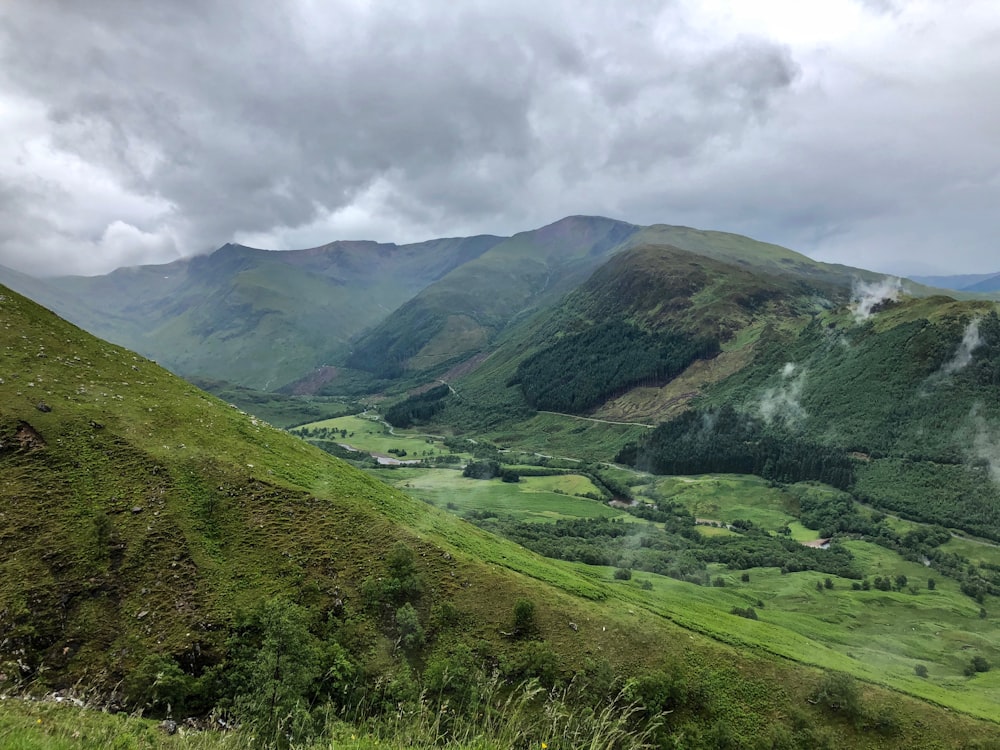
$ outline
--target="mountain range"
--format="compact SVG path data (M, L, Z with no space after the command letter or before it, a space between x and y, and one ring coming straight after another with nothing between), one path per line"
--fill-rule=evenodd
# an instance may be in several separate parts
M86 332L12 290L0 286L0 476L5 504L0 515L0 673L7 682L56 688L83 685L121 704L152 711L229 712L282 742L317 718L302 706L327 706L361 725L420 710L432 692L460 717L499 679L505 701L524 679L537 681L562 708L615 706L651 721L660 739L694 746L971 747L996 735L995 714L1000 646L990 620L1000 595L1000 564L991 551L1000 538L1000 317L990 292L956 293L810 259L793 251L733 234L576 216L512 237L452 238L406 246L341 241L310 250L275 252L228 245L205 257L87 277L36 279L0 268L0 280L92 332ZM519 483L519 475L561 482L554 499L572 496L597 518L559 518L551 543L540 527L475 505ZM292 435L179 379L151 359L188 378L300 405L336 399L354 422L316 421ZM365 425L424 457L419 466L363 472L328 453L362 466L347 425ZM418 488L458 487L438 508ZM536 745L548 741L529 712L523 732ZM830 554L805 553L800 542L832 540ZM501 536L466 524L453 511L471 501L470 519ZM429 457L438 443L448 445L438 464Z

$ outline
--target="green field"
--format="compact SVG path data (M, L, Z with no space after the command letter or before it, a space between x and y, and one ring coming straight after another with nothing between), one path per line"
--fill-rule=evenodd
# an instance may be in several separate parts
M636 440L650 430L646 427L635 425L621 425L550 413L539 413L527 420L486 434L487 438L499 444L515 446L519 449L549 456L570 457L591 460L607 460L618 452L625 443Z
M649 484L634 486L634 490L640 498L673 500L682 504L697 518L728 523L741 519L752 521L754 525L774 532L795 521L795 516L792 512L793 499L782 488L772 487L764 480L754 476L732 475L701 475L691 476L648 477L652 480Z
M974 541L968 538L954 538L940 547L942 550L966 557L974 564L984 563L991 565L1000 565L1000 548L995 543Z
M452 453L439 440L433 437L400 430L393 430L375 414L369 412L365 415L347 416L313 422L302 426L295 431L320 429L347 430L347 437L337 437L337 442L342 442L358 450L371 453L388 454L391 449L406 450L405 460L427 458Z
M505 483L499 479L479 480L463 477L459 471L447 469L421 469L405 468L388 471L380 470L377 474L380 478L416 498L459 514L474 510L513 516L521 520L549 522L561 519L576 518L618 517L632 519L629 515L605 504L579 495L590 492L598 495L598 490L588 478L578 475L567 475L536 477L522 477L518 483Z
M980 617L978 605L960 592L957 583L936 575L936 590L927 590L928 571L920 564L907 562L894 553L865 542L848 542L848 546L874 575L906 575L917 592L852 591L850 580L832 577L833 589L816 590L826 576L813 572L783 574L776 568L751 569L749 583L741 582L740 573L719 566L712 576L722 575L726 587L703 587L637 571L627 585L636 589L635 596L650 595L655 609L675 621L725 641L762 647L797 661L838 669L980 716L995 718L1000 696L1000 637L995 616ZM994 668L970 678L963 674L964 667L977 655L985 657ZM730 614L730 608L754 607L760 621L753 621ZM928 667L928 677L919 679L913 670L918 663ZM653 584L652 592L637 590L644 580ZM613 570L607 567L606 575L610 580Z

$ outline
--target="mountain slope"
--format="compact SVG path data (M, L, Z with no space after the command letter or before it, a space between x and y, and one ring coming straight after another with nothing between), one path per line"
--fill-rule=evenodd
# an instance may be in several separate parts
M306 653L326 654L312 699L344 701L361 685L399 685L426 668L420 680L433 680L429 665L483 664L510 677L539 675L545 680L606 668L638 679L650 670L653 679L688 687L664 697L635 693L648 711L671 710L663 729L669 736L702 737L693 747L714 746L698 727L720 725L735 742L749 741L795 711L798 724L785 730L847 747L913 746L921 738L941 742L987 736L994 728L876 688L864 689L869 706L895 705L895 735L848 725L804 701L819 679L813 672L764 655L723 645L672 624L639 591L527 553L407 497L280 432L219 402L129 351L99 341L6 289L0 289L0 475L5 503L0 518L0 669L6 681L122 689L120 700L196 711L224 699L238 711L242 694L270 673L236 679L276 643L266 640L281 631L304 645L284 657L306 670ZM422 626L423 640L401 649L403 619L383 617L381 603L401 600ZM534 600L533 640L502 636L520 599ZM405 693L385 695L392 716ZM594 686L577 699L603 701ZM362 694L362 704L377 715L381 707ZM737 632L769 625L733 623Z
M874 281L885 277L862 269L818 262L788 249L735 234L666 225L638 226L599 217L572 216L535 231L522 233L498 245L474 261L460 267L428 287L358 340L347 363L382 376L399 377L405 373L434 372L477 352L490 351L497 336L541 310L550 308L616 253L647 246L670 247L773 278L785 276L821 285L849 286L856 281ZM910 284L913 293L931 293L930 289Z
M406 370L430 370L484 348L513 320L526 316L554 301L571 289L639 229L633 225L602 218L577 216L567 218L537 230L520 233L498 244L476 259L457 268L410 300L356 342L347 365L386 377L398 376Z
M618 421L656 422L703 391L705 377L665 403L643 410L621 409L611 414L601 402L624 398L635 387L657 391L667 389L689 369L702 370L717 362L719 378L744 361L762 327L772 321L794 325L816 311L846 302L850 295L849 281L835 282L790 274L771 274L664 245L640 245L622 250L554 306L504 331L492 351L474 370L453 380L459 395L448 400L448 406L437 418L441 423L471 429L491 429L500 424L530 417L532 403L542 409L587 414ZM649 350L677 335L708 346L692 359L684 360L681 373L633 367L627 376L619 367L622 357L614 352L615 338L643 337L642 349ZM539 403L526 395L540 384L561 394L565 404ZM619 333L607 331L607 352L592 337L595 329L614 325ZM572 395L578 388L594 395L581 400ZM535 367L541 357L549 359L550 365ZM576 362L574 350L584 358Z
M399 246L364 242L338 242L308 250L274 252L227 244L212 254L163 265L121 269L100 277L59 277L36 282L29 287L13 276L10 284L96 334L156 358L171 369L189 377L230 381L261 389L276 388L342 356L351 337L375 323L429 283L494 246L501 238L481 236Z

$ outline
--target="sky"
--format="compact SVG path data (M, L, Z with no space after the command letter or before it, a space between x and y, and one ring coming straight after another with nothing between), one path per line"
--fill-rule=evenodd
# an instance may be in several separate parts
M1000 272L1000 5L993 0L629 0L461 0L370 0L178 0L138 3L133 0L7 0L0 4L0 264L35 274L104 273L123 265L166 262L234 242L274 249L313 247L342 238L402 242L485 233L509 236L573 214L598 214L638 224L666 223L736 232L789 247L816 258L901 274Z

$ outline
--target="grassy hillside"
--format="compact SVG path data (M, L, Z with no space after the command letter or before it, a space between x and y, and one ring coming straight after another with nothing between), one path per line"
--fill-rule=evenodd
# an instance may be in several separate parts
M386 717L409 705L417 716L429 688L463 706L459 686L485 684L495 670L509 686L528 676L568 692L569 705L600 701L623 685L614 674L633 677L626 699L641 706L642 717L669 709L660 732L700 748L744 743L779 729L793 741L841 746L914 746L918 739L954 748L995 733L992 727L868 685L858 689L862 707L847 720L830 703L806 701L827 679L813 670L684 630L670 621L681 613L665 610L643 592L566 565L550 562L430 508L184 383L141 357L93 338L4 288L0 293L0 474L5 502L0 521L0 666L7 688L40 689L77 685L126 703L181 713L219 705L263 730L306 732L323 724L308 706L330 705L376 733L395 731ZM545 722L525 722L524 742L554 741ZM457 669L467 670L460 684L446 680ZM879 719L892 706L892 727Z

